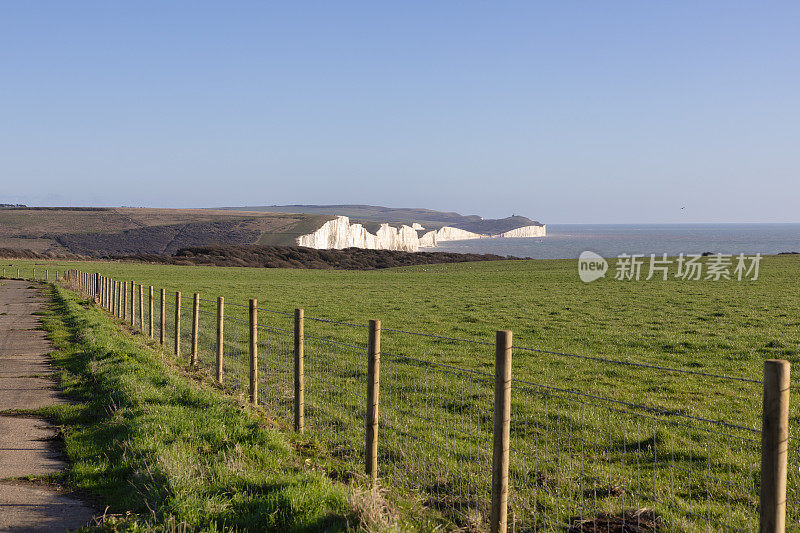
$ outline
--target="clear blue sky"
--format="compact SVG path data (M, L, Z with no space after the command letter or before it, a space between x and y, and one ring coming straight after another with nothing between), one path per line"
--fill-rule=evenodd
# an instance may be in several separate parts
M451 210L494 217L518 213L549 222L800 222L800 2L585 2L410 2L187 2L16 1L0 3L0 200L42 205L130 205L176 207L302 203L358 203Z

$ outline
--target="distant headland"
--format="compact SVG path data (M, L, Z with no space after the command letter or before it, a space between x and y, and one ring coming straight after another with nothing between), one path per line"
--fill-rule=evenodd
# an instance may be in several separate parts
M359 248L381 250L414 251L432 248L445 241L494 237L544 237L547 227L526 217L515 216L494 220L478 216L421 209L401 209L360 205L305 206L301 205L220 208L212 209L161 209L137 207L32 207L8 204L0 207L0 248L51 256L76 255L96 257L125 256L135 254L173 254L183 248L201 246L299 246L321 249Z
M487 238L506 238L545 237L546 225L523 216L514 215L503 219L485 219L477 215L463 215L453 212L443 212L419 208L391 208L379 206L346 205L297 205L242 207L237 210L295 213L314 215L326 215L332 218L313 231L297 237L295 243L300 246L318 249L342 249L351 247L369 249L397 250L414 252L422 248L435 248L440 242Z

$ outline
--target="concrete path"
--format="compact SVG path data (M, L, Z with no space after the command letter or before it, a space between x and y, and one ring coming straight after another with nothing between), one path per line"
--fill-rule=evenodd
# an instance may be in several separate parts
M26 476L56 473L66 467L54 445L57 434L54 428L44 420L28 417L0 415L0 531L26 532L65 531L83 526L92 519L93 511L81 502L62 493L57 489L15 479ZM52 348L43 331L37 330L40 321L33 313L43 310L47 300L30 282L0 279L0 412L13 409L32 409L64 402L57 394L47 356Z

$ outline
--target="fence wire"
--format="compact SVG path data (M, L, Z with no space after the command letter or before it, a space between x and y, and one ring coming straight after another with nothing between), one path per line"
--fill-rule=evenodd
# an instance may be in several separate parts
M238 318L225 318L223 352L223 382L224 388L244 402L249 392L249 322Z
M308 430L319 436L321 443L334 458L349 469L362 469L364 464L367 364L366 331L361 327L348 324L315 320L306 316L305 325L304 359L305 373L305 417Z
M281 315L267 315L259 311L257 336L259 389L258 388L259 404L277 419L287 423L292 423L294 399L294 319Z
M174 298L170 299L168 295L165 304L165 340L164 349L170 353L174 353L175 339L175 302Z
M181 302L181 314L180 318L181 322L180 329L180 341L181 347L180 351L181 357L184 361L189 361L190 359L192 348L193 309L191 299L184 297Z
M198 340L197 369L211 376L215 376L216 368L216 341L217 321L216 302L209 303L201 300L199 305L198 322Z
M705 530L751 531L757 524L758 489L754 482L760 459L760 436L718 425L656 414L620 405L613 401L556 391L538 384L513 380L509 519L519 530L549 530L553 528L572 528L576 531L595 531L598 525L623 527L631 522L645 530L672 531Z
M493 376L482 372L472 372L383 350L381 357L381 407L379 453L380 476L388 486L403 493L420 493L424 498L424 505L435 509L458 525L470 530L488 527L490 512L492 468L492 434ZM474 346L461 346L468 351Z
M156 291L154 294L154 302L153 333L153 337L156 342L160 342L161 336L161 313L162 305L164 305L165 321L167 312L166 301L162 301L160 291ZM167 329L165 326L164 331L164 335L165 347L168 340Z

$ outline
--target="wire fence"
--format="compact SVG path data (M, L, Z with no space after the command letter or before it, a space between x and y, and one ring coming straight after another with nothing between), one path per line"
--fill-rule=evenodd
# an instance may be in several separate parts
M249 322L236 318L225 318L225 331L223 349L223 382L227 390L242 400L246 398L249 385Z
M623 404L603 397L547 387L540 384L514 380L515 395L511 431L512 468L510 473L513 497L510 507L512 520L523 529L544 529L552 527L578 527L586 517L595 517L611 525L634 521L639 528L644 521L659 530L732 530L751 531L758 518L756 507L758 492L753 483L760 456L759 435L746 431L654 412L645 406ZM648 512L630 513L630 509Z
M365 442L364 430L366 411L366 385L367 379L366 344L358 340L350 326L337 325L333 328L326 328L323 322L312 321L305 323L304 349L305 391L305 425L308 430L316 434L329 454L337 460L352 466L365 464L363 458Z
M258 376L259 385L258 392L258 401L260 405L267 406L275 418L285 421L291 421L294 405L294 342L293 319L277 316L265 317L260 312L257 330ZM270 319L271 323L265 321Z
M512 531L752 531L759 529L762 449L762 380L677 368L515 346L508 433L508 528ZM493 519L493 475L497 465L495 343L385 328L380 332L378 478L398 498L411 498L457 526L469 530L486 530ZM303 346L303 426L336 462L341 476L356 476L366 463L365 432L369 372L367 324L304 316L302 336L295 340L297 320L291 312L257 307L258 404L277 422L288 427L297 423L297 345ZM250 324L247 305L225 302L222 360L223 388L246 401L250 390ZM199 300L197 368L217 376L217 300ZM789 437L786 518L790 530L800 530L800 456L795 437ZM190 357L194 314L191 299L183 298L181 312L181 356ZM168 296L165 305L166 350L174 337L175 299ZM791 405L790 423L800 420L800 411ZM154 310L154 332L160 331L160 315Z
M482 372L473 372L389 352L381 352L381 440L380 461L382 478L392 481L393 486L405 492L419 492L424 498L425 505L436 509L459 526L471 529L487 527L489 521L491 494L493 376Z

